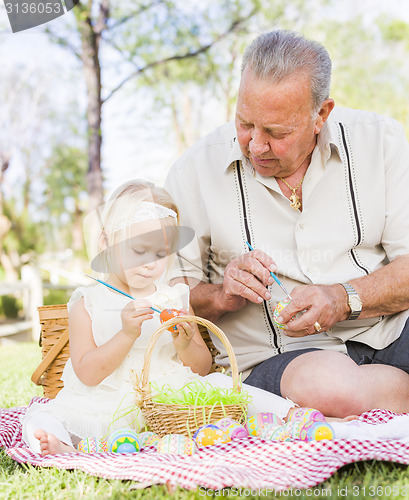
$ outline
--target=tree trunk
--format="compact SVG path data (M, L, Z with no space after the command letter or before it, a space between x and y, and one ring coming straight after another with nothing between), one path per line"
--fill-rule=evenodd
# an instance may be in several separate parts
M82 5L76 16L78 28L81 36L81 58L83 65L86 86L87 98L87 121L88 143L88 157L87 188L89 196L89 202L88 211L91 211L104 202L103 185L103 178L101 164L101 148L102 144L101 123L102 100L101 97L101 70L99 62L99 50L100 34L92 24L91 14L92 2L88 2L87 6Z

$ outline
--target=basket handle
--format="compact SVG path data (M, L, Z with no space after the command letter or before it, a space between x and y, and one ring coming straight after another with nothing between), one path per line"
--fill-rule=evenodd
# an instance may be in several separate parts
M230 362L232 373L232 377L233 389L237 392L241 392L241 386L239 380L238 367L236 358L232 346L223 331L210 321L200 317L191 315L182 315L170 319L163 323L152 335L145 353L143 365L141 373L140 386L143 394L145 394L145 398L149 398L150 391L149 388L149 373L152 353L157 340L169 327L185 321L188 322L194 322L207 328L221 340L227 351Z
M48 352L36 369L33 373L31 377L32 382L37 385L41 385L41 378L44 373L50 365L56 358L69 340L69 331L65 330L61 336Z

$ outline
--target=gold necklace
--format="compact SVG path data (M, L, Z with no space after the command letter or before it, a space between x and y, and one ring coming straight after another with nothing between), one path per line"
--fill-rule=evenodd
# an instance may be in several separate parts
M299 196L297 196L296 191L301 185L304 179L305 175L304 173L304 175L297 185L293 188L284 178L280 177L280 179L292 192L292 194L289 199L291 203L290 202L290 207L296 210L298 210L301 206L301 204Z

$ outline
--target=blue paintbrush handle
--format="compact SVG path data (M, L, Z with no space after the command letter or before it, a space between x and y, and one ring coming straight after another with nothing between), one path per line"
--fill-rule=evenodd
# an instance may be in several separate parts
M117 292L133 300L135 300L132 296L113 286L102 280L96 278L92 276L85 273L84 273L86 276L100 283ZM159 313L161 313L161 311L151 306L151 309Z
M288 292L284 286L274 273L270 271L270 274L276 282L286 294L288 296L291 298L290 294ZM250 243L246 241L246 243L248 247L251 251L254 250L254 249Z

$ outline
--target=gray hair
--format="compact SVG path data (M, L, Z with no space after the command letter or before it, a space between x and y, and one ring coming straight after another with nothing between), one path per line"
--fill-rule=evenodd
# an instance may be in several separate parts
M271 79L277 82L284 80L297 72L307 72L310 77L313 106L315 110L319 109L323 101L329 97L331 76L331 60L327 51L319 42L308 40L295 32L283 30L277 30L258 36L245 51L242 64L242 73L248 66L258 78Z

